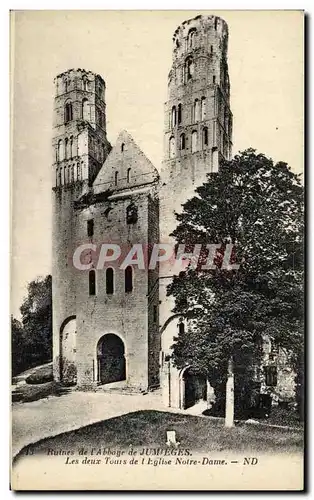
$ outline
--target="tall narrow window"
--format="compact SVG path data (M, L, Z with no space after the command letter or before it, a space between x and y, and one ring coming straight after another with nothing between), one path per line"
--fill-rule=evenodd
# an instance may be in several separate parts
M133 270L131 266L128 266L125 270L125 292L127 293L132 292L133 288Z
M87 233L88 237L92 237L94 234L94 221L95 220L91 219L87 221Z
M111 268L107 268L106 273L106 292L108 295L112 295L114 292L114 270Z
M86 91L88 90L88 86L87 88L88 83L86 78L83 78L83 90Z
M71 168L71 181L73 184L74 180L74 166L72 163Z
M217 76L213 75L213 84L217 83L216 82L216 77Z
M65 141L65 159L68 159L69 158L68 153L68 138L66 138Z
M89 294L90 296L94 296L96 293L96 276L95 269L94 271L93 269L89 271Z
M171 126L172 128L175 127L176 123L176 107L174 106L172 107L171 118Z
M185 135L183 132L180 136L180 150L185 150Z
M170 137L169 144L169 154L170 158L174 158L175 156L175 139L172 135L172 137Z
M117 186L118 180L118 173L116 170L115 175L115 186Z
M210 49L211 56L213 53L213 47L211 44Z
M64 158L64 152L63 143L61 139L58 142L58 150L57 154L58 158L58 161L62 161Z
M197 135L197 131L194 130L192 133L192 153L196 152L197 150L197 142L198 138Z
M202 131L202 143L203 149L208 146L208 128L206 127L204 127Z
M185 64L185 82L189 81L193 76L194 72L194 66L193 59L190 57L186 59Z
M218 19L216 17L215 19L214 26L215 30L217 30L218 23Z
M72 104L71 102L67 102L65 106L65 123L66 123L73 120L73 113Z
M153 308L153 322L156 323L157 323L158 316L158 312L157 305L154 305Z
M81 180L81 172L82 170L81 165L79 162L77 165L77 180Z
M182 120L182 106L181 102L178 106L178 124L181 124Z
M71 136L70 139L70 145L69 143L70 147L70 158L73 158L73 136Z
M123 142L121 145L121 151L122 153L125 149L125 145Z
M178 325L179 334L182 335L185 333L185 326L182 320Z
M199 120L199 100L197 99L195 99L194 104L194 122L198 122Z
M131 168L128 168L127 171L127 183L129 183L130 182Z
M90 107L88 99L83 99L82 104L82 119L88 121L90 120Z
M201 102L201 119L202 121L206 119L206 98L204 97L202 97Z
M65 185L68 184L69 178L68 168L66 165L64 168L64 183Z
M188 35L188 48L194 48L195 44L196 29L195 28L191 28Z

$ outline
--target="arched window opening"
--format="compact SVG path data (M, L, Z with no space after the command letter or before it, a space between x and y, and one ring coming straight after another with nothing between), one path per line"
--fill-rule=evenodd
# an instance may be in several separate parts
M202 121L206 119L206 98L204 97L202 97L201 102L201 119Z
M89 271L89 294L90 296L94 296L96 293L96 276L95 269L94 271L93 269Z
M194 130L192 133L192 153L196 152L197 150L197 139L198 141L197 131Z
M59 185L62 185L63 183L63 179L62 174L63 176L63 171L62 167L60 167L59 180Z
M176 107L174 106L172 107L171 118L171 126L172 128L175 127L176 123Z
M71 136L70 139L70 158L73 158L73 136Z
M181 102L178 106L178 124L181 124L182 120L182 106Z
M125 149L125 145L123 142L121 145L121 151L122 153Z
M62 161L64 158L64 152L63 143L61 139L58 142L57 155L58 161Z
M88 121L90 120L90 107L88 99L83 99L82 104L82 119Z
M116 170L115 175L115 186L117 186L118 180L118 173Z
M83 80L83 90L86 91L88 90L88 81L86 77L84 77Z
M185 150L185 135L183 132L180 136L180 150Z
M217 83L216 82L216 77L217 76L213 75L213 84Z
M64 82L64 90L66 94L68 91L69 83L67 79L65 79Z
M69 177L70 172L69 171L69 167L67 166L66 165L64 170L65 172L65 184L69 184L70 180Z
M178 330L180 335L183 335L185 332L185 326L183 321L181 321L178 325Z
M194 122L198 122L199 120L199 113L200 115L199 110L200 106L199 105L199 100L197 99L195 99L194 104Z
M69 158L68 153L68 138L66 138L65 141L65 159L68 159Z
M112 295L114 292L114 272L113 268L107 268L106 273L106 294L108 295Z
M170 137L169 142L169 154L170 158L174 158L175 156L175 139L172 135L172 137Z
M217 30L218 24L218 20L219 19L215 18L214 27L215 30Z
M68 122L73 120L73 111L72 104L71 102L67 102L65 105L65 123L69 123Z
M127 183L129 183L130 182L131 168L128 168L127 171Z
M74 180L74 166L72 163L71 168L71 181L73 184Z
M133 288L133 270L131 266L128 266L125 270L125 292L128 293L132 292Z
M208 145L208 128L206 127L204 127L202 133L202 138L203 148L207 147Z
M193 59L190 57L186 59L185 66L185 82L190 81L188 80L192 79L194 72L194 66Z
M126 210L126 218L127 224L135 224L138 220L138 210L137 206L132 203L132 204L127 207Z
M81 171L82 171L80 163L78 163L77 166L77 180L81 180Z
M213 45L211 45L210 48L210 54L213 55Z
M195 28L191 28L188 35L188 48L194 48L195 46L196 33L196 29Z

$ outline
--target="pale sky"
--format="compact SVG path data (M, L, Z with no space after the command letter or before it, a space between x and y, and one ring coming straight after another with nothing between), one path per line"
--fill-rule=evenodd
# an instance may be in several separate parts
M12 312L16 317L26 291L27 283L37 277L51 273L51 191L53 80L56 75L71 68L83 68L100 74L106 82L107 132L109 141L114 144L120 130L126 129L159 171L163 155L163 105L167 98L167 76L172 62L172 35L180 23L199 14L213 14L221 16L229 24L229 69L231 88L231 108L234 117L233 136L233 153L252 147L278 161L286 161L295 172L303 172L303 13L299 11L29 11L15 12L11 33L12 69L12 160Z

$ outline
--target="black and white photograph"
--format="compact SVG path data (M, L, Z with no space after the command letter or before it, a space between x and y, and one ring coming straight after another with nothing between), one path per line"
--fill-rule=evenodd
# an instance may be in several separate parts
M298 10L167 10L14 10L10 12L11 102L11 447L11 489L17 491L69 490L110 491L304 491L304 189L304 11Z

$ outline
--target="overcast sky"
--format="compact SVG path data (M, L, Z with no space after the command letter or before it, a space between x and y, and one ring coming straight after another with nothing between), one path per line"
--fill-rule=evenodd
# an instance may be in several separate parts
M19 308L26 293L26 284L33 279L51 273L51 142L52 136L53 80L56 75L70 68L83 68L99 73L106 80L107 126L108 138L113 145L120 130L125 129L129 132L155 166L160 169L163 153L163 105L167 98L167 75L172 61L172 34L181 22L199 14L216 14L224 18L229 26L229 69L231 88L231 107L234 117L233 135L234 153L251 146L276 160L286 161L295 172L303 172L303 14L296 11L78 11L27 11L14 13L11 33L13 111L12 116L13 163L12 272L12 313L19 316Z

